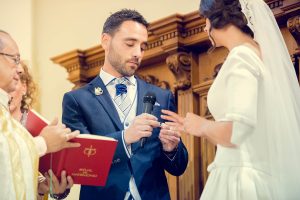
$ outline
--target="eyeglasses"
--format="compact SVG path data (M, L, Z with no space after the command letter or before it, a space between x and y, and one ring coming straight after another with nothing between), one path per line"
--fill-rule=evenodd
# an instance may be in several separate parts
M6 56L10 58L14 61L16 65L19 65L20 63L20 56L18 55L13 55L0 52L0 55L2 55Z

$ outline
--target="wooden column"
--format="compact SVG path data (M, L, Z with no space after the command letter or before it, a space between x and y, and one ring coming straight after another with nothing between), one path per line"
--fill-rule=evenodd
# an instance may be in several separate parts
M191 54L184 52L178 52L166 58L166 62L170 70L175 77L176 81L173 85L173 91L175 92L177 99L178 115L185 116L187 112L197 112L197 97L194 96L191 87L191 73L192 59ZM178 178L171 176L169 178L169 184L176 184L177 186L176 196L172 195L175 191L171 189L172 199L176 199L189 200L199 199L199 143L199 139L195 137L186 134L182 134L182 140L186 147L189 153L189 158L188 165L186 171L183 175ZM175 180L178 179L178 181Z
M298 77L299 85L300 83L300 15L298 15L293 17L292 17L288 19L287 24L287 26L290 32L294 38L297 44L297 46L295 50L294 54L291 55L292 59L295 69L296 73Z

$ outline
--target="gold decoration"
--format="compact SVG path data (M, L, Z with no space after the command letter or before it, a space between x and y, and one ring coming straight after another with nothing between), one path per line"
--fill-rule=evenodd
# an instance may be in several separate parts
M83 153L85 153L83 154L88 156L86 157L94 156L96 154L96 150L97 149L93 148L92 144L89 148L85 148Z

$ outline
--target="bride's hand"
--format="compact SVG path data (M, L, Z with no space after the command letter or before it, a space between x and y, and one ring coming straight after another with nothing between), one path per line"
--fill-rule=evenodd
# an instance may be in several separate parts
M205 137L204 132L205 127L208 125L207 120L204 118L192 113L187 113L183 123L184 129L186 132L192 135L200 137Z
M161 115L161 118L168 121L172 122L172 126L174 127L175 126L177 131L184 132L185 132L184 127L184 118L180 116L176 113L168 110L162 110L163 115ZM171 125L171 123L168 124Z

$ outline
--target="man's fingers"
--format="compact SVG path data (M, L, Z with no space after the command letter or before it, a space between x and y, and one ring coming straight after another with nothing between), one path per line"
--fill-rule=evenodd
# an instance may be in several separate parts
M69 189L73 186L74 182L72 178L70 177L72 176L67 176L67 180L68 184L66 188Z
M70 128L64 128L63 131L64 134L68 134L68 135L72 132Z
M81 144L80 143L68 142L67 142L65 146L65 148L76 148L81 146Z
M61 173L61 182L60 187L65 188L67 187L67 183L66 172L64 169Z
M175 132L176 133L168 132L161 132L160 136L161 136L165 138L171 139L174 140L172 138L174 137L179 139L180 141L180 135L179 134Z
M156 117L153 115L146 113L144 113L139 116L144 119L153 120L157 121L158 120L157 117Z
M50 187L50 177L48 173L46 172L45 171L44 175L46 179L48 187L49 185Z
M74 131L70 133L66 134L67 136L67 140L68 138L67 142L68 141L74 138L80 134L81 133L77 130L75 131Z
M160 122L156 121L158 120L149 119L141 118L137 120L136 120L134 124L135 125L149 125L153 127L154 128L158 127L160 126Z
M152 128L160 127L160 123L158 121L150 120L148 122L150 126L154 127Z
M141 131L139 132L142 137L148 137L152 135L152 131Z
M160 139L163 144L167 144L169 142L166 138L159 136Z
M58 124L58 118L56 116L51 122L49 125L52 126L54 126Z

